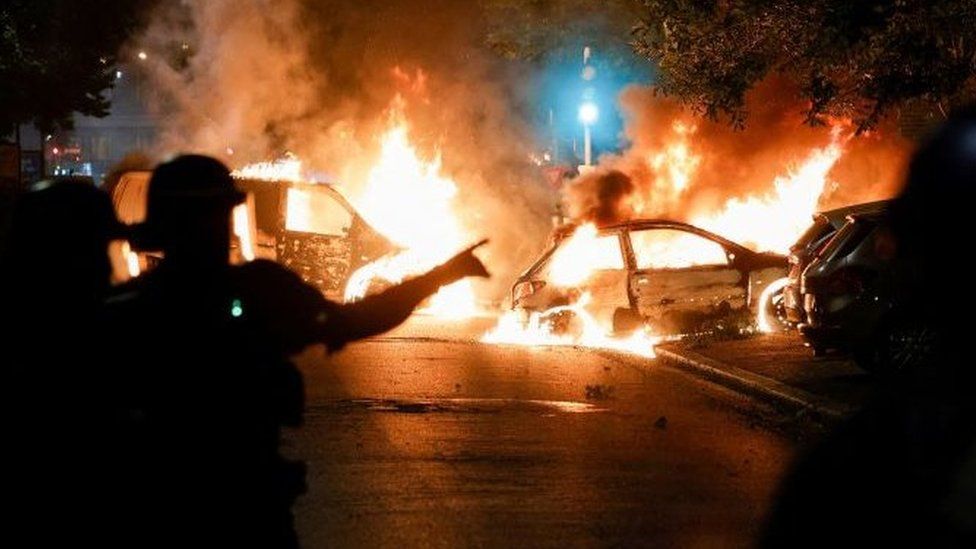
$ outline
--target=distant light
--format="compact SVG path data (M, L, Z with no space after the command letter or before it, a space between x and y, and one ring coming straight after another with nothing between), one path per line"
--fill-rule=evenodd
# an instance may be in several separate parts
M49 141L54 137L50 134L47 134L45 138L45 141Z
M232 156L233 156L235 151L234 150L232 147L227 147L226 150L227 155Z
M231 315L235 318L240 318L243 314L243 308L242 303L240 299L233 299L231 309Z
M148 57L145 51L140 51L137 55L137 56L140 60L145 61Z
M54 147L52 150L52 152L54 155L58 155L60 151L58 147Z
M185 43L182 43L181 48L185 51L189 49L189 44Z
M117 80L121 79L123 74L121 70L117 70L115 74Z
M591 125L597 121L599 117L599 109L593 102L586 102L580 106L578 115L581 122L586 125Z

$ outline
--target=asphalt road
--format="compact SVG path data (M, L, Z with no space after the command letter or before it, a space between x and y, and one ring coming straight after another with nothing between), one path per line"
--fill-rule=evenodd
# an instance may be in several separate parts
M308 394L306 426L286 436L286 454L308 461L310 490L296 504L296 524L304 547L528 546L543 547L623 545L697 547L749 546L753 543L776 486L795 452L794 435L763 420L774 412L743 397L656 362L570 348L530 349L462 341L480 328L468 325L464 330L435 329L429 321L420 328L357 344L330 358L317 348L300 357ZM458 341L440 340L446 334Z

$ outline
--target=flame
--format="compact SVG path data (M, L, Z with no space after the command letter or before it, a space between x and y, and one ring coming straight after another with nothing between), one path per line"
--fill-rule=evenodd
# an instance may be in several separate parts
M729 200L719 212L695 217L691 223L709 230L739 243L752 246L762 251L788 252L789 248L809 225L828 182L828 174L844 152L838 131L834 131L830 144L822 148L814 149L798 167L786 175L776 178L772 192L762 196L755 196L742 199L734 198Z
M543 312L530 313L527 322L523 322L521 315L514 311L508 312L501 317L495 328L485 334L480 341L487 343L533 346L575 346L616 351L651 358L655 358L654 346L661 340L645 329L636 331L627 338L613 338L585 308L591 299L590 293L584 293L575 304L553 308ZM575 334L560 334L555 332L548 318L555 314L570 312L580 321L581 329Z
M676 195L686 190L697 168L701 161L701 157L693 152L687 140L688 136L694 134L697 129L695 125L687 125L680 121L675 121L672 127L676 140L667 145L664 150L652 156L649 163L656 173L664 174L670 182L670 186Z
M554 253L550 263L550 282L561 287L576 287L585 282L597 269L620 269L624 267L616 235L606 236L599 236L596 226L592 224L585 224L576 229L567 241L563 242Z
M239 238L241 256L246 261L253 261L255 258L255 252L254 243L252 237L252 229L255 225L250 218L250 213L247 202L235 206L233 210L233 232Z
M402 249L398 254L386 257L365 266L353 274L346 288L345 299L349 301L362 298L375 280L395 284L409 277L423 273L449 258L471 240L461 228L453 204L457 191L456 183L442 174L439 152L431 161L422 160L409 140L409 127L404 118L399 103L395 103L391 113L391 126L382 138L379 158L368 174L364 191L355 202L361 214L372 226ZM424 312L440 316L459 318L475 315L478 309L470 281L463 280L440 290L431 300Z
M125 260L128 274L131 278L135 278L141 275L141 269L138 254L132 250L130 242L126 240L121 242L121 253Z
M303 163L293 153L287 153L281 158L273 161L252 163L231 172L232 177L242 179L251 179L267 181L284 181L299 182L303 180Z

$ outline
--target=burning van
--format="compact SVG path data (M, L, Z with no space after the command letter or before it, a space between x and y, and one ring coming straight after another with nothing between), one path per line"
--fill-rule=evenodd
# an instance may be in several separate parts
M395 250L395 246L371 227L333 185L291 180L268 180L255 178L235 177L237 184L247 195L247 199L233 211L232 259L239 262L259 258L274 260L295 271L308 283L317 287L330 298L341 300L348 280L357 269ZM112 189L112 198L120 221L130 224L144 220L150 172L127 172ZM160 257L152 252L136 254L126 249L130 275L136 276L142 271L152 268Z
M512 290L512 307L532 314L571 304L586 295L588 313L615 332L625 332L647 323L659 334L678 334L696 330L710 319L727 316L737 311L756 313L760 296L766 285L786 275L788 265L785 256L771 253L758 253L698 227L670 220L637 220L598 228L590 224L556 233L550 247L516 282Z

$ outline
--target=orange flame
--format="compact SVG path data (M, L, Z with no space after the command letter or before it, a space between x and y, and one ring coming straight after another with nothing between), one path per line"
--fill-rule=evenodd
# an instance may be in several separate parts
M496 326L482 337L481 341L486 343L533 346L575 346L616 351L651 358L655 357L654 346L661 340L646 330L639 330L626 338L613 338L605 328L601 327L594 317L586 311L586 306L590 301L591 297L589 293L584 293L574 305L556 307L541 313L531 313L528 319L525 323L517 312L509 312L502 316ZM553 315L566 312L573 313L580 322L581 327L578 333L557 334L546 319Z
M442 174L439 154L429 161L422 160L409 140L409 128L403 116L399 103L395 103L391 115L391 128L382 136L380 157L369 173L364 191L355 202L361 214L370 224L402 249L398 254L385 257L362 268L352 275L344 295L347 301L363 298L374 281L397 283L411 276L420 274L446 260L472 240L460 226L453 202L457 192L457 184ZM443 289L431 299L425 312L439 316L458 318L475 315L478 309L470 281L464 280Z
M816 212L821 197L828 183L828 173L844 153L839 132L833 131L831 143L821 149L814 149L800 165L789 173L776 179L772 192L762 196L754 196L743 199L734 198L727 201L721 211L696 217L692 223L742 244L751 246L761 251L788 252L789 248L809 225L812 217Z

